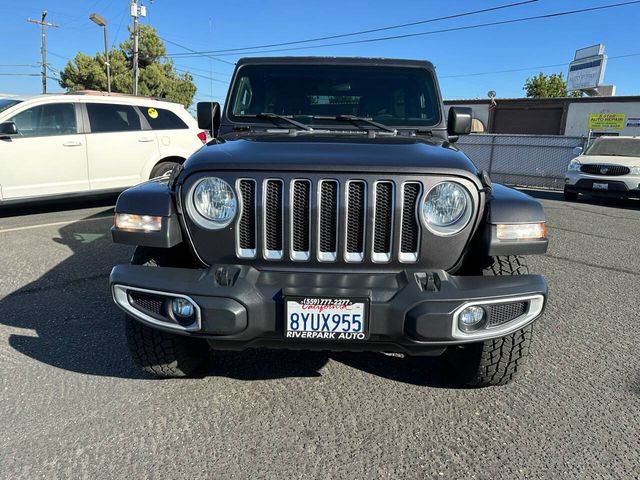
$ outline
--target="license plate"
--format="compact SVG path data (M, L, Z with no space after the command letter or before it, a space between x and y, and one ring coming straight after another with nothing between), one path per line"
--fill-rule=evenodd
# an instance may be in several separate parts
M368 299L361 299L305 297L285 297L285 337L292 339L342 341L364 340L368 339Z
M608 190L609 185L607 184L609 183L600 183L594 182L593 185L592 184L594 190Z

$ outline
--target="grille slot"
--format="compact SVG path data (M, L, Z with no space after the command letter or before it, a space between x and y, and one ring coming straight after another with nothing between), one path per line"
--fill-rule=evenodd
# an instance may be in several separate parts
M162 296L151 294L135 291L130 291L129 294L130 302L138 308L159 316L163 316L163 307L164 299Z
M346 189L346 218L345 233L346 237L345 246L345 260L348 262L360 262L364 260L365 225L366 219L366 183L363 181L348 181Z
M237 246L238 250L237 253L240 258L255 258L256 254L256 184L254 180L250 179L240 179L238 182L238 190L241 201L242 209L238 224Z
M266 259L277 260L283 258L283 181L275 179L265 180L264 193L264 254Z
M391 248L393 228L394 202L394 186L392 182L388 181L375 183L374 212L373 241L373 247L372 260L375 262L387 262L391 260Z
M416 262L418 259L418 248L420 237L420 230L417 217L417 205L421 192L421 184L414 182L403 184L402 201L400 249L399 258L401 262Z
M487 327L493 327L498 326L513 320L523 315L527 312L528 302L524 301L519 302L489 305L488 311L489 309L488 316Z
M319 216L318 239L318 260L323 261L335 261L337 257L337 234L338 212L338 182L334 180L321 180L319 186Z
M619 165L599 164L586 164L581 166L581 172L594 175L611 176L619 176L626 175L630 173L630 168L623 166Z
M303 261L310 259L310 204L311 184L309 180L296 180L292 181L290 208L291 216L291 259Z

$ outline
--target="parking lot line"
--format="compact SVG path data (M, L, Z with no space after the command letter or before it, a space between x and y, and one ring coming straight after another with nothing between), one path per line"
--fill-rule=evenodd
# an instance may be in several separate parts
M0 233L7 233L26 230L41 228L60 226L65 225L77 223L81 223L95 221L104 220L112 217L112 215L99 217L83 219L79 219L64 221L42 224L33 225L17 227L10 228L4 229L0 229Z

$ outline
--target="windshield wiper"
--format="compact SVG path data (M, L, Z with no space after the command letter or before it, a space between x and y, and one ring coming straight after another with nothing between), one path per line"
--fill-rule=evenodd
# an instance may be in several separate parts
M297 121L282 115L271 113L261 113L253 116L247 115L249 117L254 117L258 119L265 119L274 121L275 120L281 120L289 123L299 129L311 132L315 131L310 126L303 124Z
M381 130L389 132L397 135L397 130L391 127L375 121L369 118L352 115L338 115L336 116L312 116L311 118L315 120L333 120L345 122L350 122L356 125L360 122L373 126Z

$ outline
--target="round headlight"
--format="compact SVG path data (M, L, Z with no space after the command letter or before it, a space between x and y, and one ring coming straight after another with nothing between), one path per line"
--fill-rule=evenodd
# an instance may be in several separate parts
M451 182L442 182L431 188L425 197L422 207L423 218L427 226L433 233L443 236L453 235L461 231L468 223L472 214L472 200L470 195L466 188L457 183Z
M194 211L190 212L191 216L197 223L206 228L213 229L219 229L228 225L235 217L237 210L237 200L233 189L225 180L215 177L208 177L199 181L193 189L190 197L187 202L188 206L192 206Z

